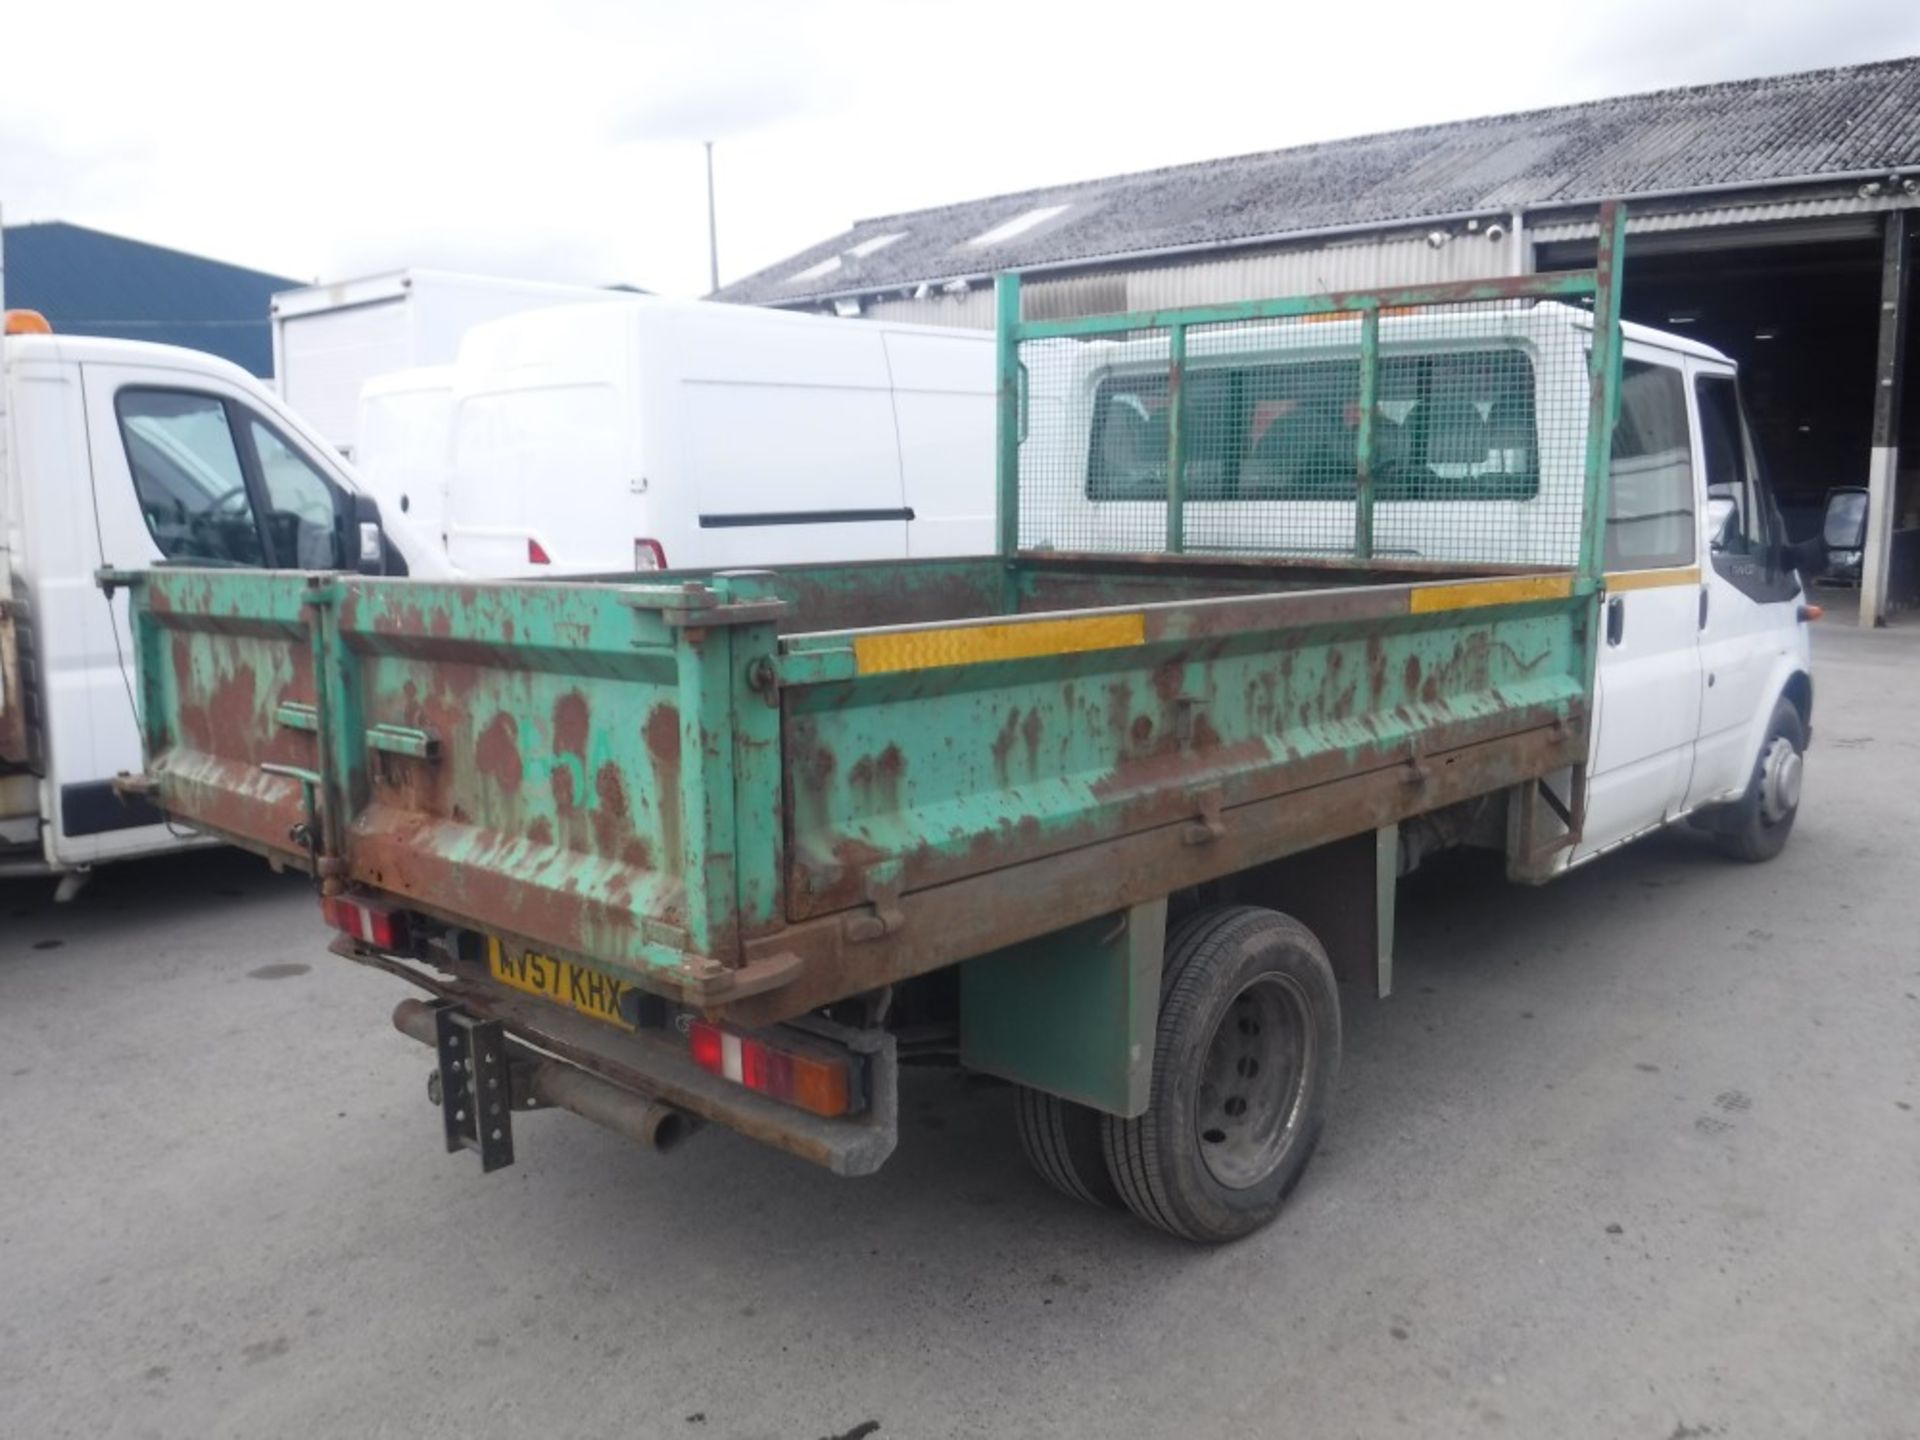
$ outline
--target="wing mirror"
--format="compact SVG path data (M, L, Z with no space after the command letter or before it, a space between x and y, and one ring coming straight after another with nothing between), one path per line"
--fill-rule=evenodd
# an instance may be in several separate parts
M378 504L372 497L356 493L353 497L353 522L350 532L352 544L352 568L361 574L376 576L385 574L387 545Z
M1830 550L1859 550L1864 548L1867 524L1868 492L1864 487L1840 487L1829 491L1823 519L1822 538Z
M1709 495L1707 503L1707 518L1710 549L1716 551L1727 549L1738 531L1739 514L1737 501L1729 495Z

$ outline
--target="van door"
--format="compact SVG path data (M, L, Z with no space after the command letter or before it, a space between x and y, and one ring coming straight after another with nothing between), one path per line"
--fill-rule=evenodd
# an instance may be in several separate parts
M162 366L82 365L91 484L92 528L98 543L97 563L135 569L164 560L220 566L275 566L335 570L345 564L352 500L240 388L206 372ZM142 767L125 596L122 592L89 607L86 643L79 656L48 656L50 708L86 708L86 726L55 724L63 752L49 758L57 783L53 820L56 858L73 865L169 846L174 839L151 809L122 802L112 789L113 777Z
M1686 375L1680 358L1630 344L1623 366L1620 415L1613 442L1595 728L1589 767L1586 821L1575 863L1678 816L1688 788L1699 716L1698 592L1699 588L1698 488L1690 433Z
M1710 536L1700 611L1702 678L1700 731L1696 763L1688 798L1689 808L1739 796L1748 783L1758 743L1755 727L1775 697L1766 693L1797 640L1797 606L1802 596L1797 576L1777 563L1782 527L1743 414L1734 372L1727 366L1696 359L1690 366L1707 509L1717 514L1731 503L1732 515L1721 532Z
M904 506L907 512L907 553L913 557L987 555L996 549L995 408L994 346L990 334L957 330L945 333L884 332L898 442Z
M677 372L655 441L680 463L655 481L648 500L667 528L697 533L697 555L668 554L669 564L724 566L895 559L906 556L909 511L902 492L901 454L882 330L866 323L769 314L740 307L702 305L671 312L673 326L658 333L671 350L646 361Z

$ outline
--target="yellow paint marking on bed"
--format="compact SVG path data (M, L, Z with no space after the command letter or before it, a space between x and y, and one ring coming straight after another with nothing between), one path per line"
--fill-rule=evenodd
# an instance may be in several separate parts
M1140 611L1070 618L855 635L853 642L857 669L861 675L906 671L1101 650L1144 644L1145 616Z

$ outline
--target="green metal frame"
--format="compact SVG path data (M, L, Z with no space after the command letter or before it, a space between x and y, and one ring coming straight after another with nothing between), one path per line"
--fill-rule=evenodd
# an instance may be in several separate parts
M1354 291L1224 304L1035 321L1022 319L1020 276L1009 273L997 278L998 469L999 553L1011 562L1019 552L1019 454L1025 420L1020 345L1031 340L1112 336L1163 330L1168 334L1170 418L1166 548L1176 554L1185 551L1185 402L1183 382L1189 328L1260 320L1355 314L1361 319L1360 421L1354 559L1372 559L1375 492L1373 482L1374 408L1380 358L1380 319L1383 311L1499 300L1592 300L1594 313L1590 410L1576 594L1591 595L1600 590L1612 431L1618 414L1620 363L1620 284L1626 220L1625 206L1610 202L1600 209L1597 261L1593 269L1484 280Z

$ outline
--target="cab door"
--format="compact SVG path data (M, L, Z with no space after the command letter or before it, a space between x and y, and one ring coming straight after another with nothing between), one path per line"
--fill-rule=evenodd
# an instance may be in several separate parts
M1797 607L1802 597L1798 577L1779 562L1782 528L1745 420L1732 367L1704 360L1689 361L1692 398L1697 418L1699 454L1708 514L1729 517L1709 537L1699 617L1702 669L1699 742L1687 803L1689 808L1739 796L1747 785L1754 762L1756 717L1775 700L1767 689L1776 683L1782 660L1797 643Z
M81 365L91 493L86 499L100 566L140 569L162 560L217 566L340 568L351 502L238 388L217 375L165 365ZM171 846L176 839L150 807L122 800L111 788L115 776L143 765L125 592L109 598L97 592L86 613L85 644L48 658L48 706L68 712L69 723L53 725L61 750L51 758L57 782L53 816L53 857L66 864L84 864Z
M1601 639L1596 679L1596 720L1589 765L1586 821L1573 864L1664 823L1680 813L1689 786L1699 718L1700 666L1698 639L1699 554L1698 499L1684 365L1680 358L1645 346L1629 345L1623 365L1620 416L1613 440Z

